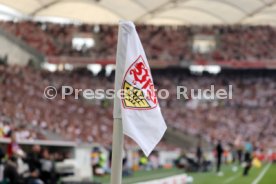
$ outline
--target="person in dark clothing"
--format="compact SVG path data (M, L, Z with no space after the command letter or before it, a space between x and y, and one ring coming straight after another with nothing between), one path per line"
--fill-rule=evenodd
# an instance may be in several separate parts
M18 169L17 160L19 158L23 158L24 160L25 154L17 142L15 132L10 132L11 140L12 141L8 144L7 149L8 160L5 164L4 171L4 180L8 182L10 184L19 184L20 182L20 177L17 170Z
M18 184L20 180L19 174L18 174L17 170L16 159L15 157L11 157L6 163L4 169L4 180L8 182L10 184Z
M216 150L217 164L217 170L216 168L217 173L219 173L221 168L221 164L223 152L223 148L220 140L219 139L217 146L216 145Z
M251 165L252 159L253 146L252 144L248 139L247 142L245 144L245 151L244 160L246 164L246 166L244 168L243 176L247 176L251 167L252 163Z
M0 146L0 164L2 164L2 160L5 156L5 154Z
M197 162L198 166L200 166L202 161L202 155L201 142L199 142L197 148L196 152Z
M38 178L39 178L41 171L41 161L40 163L41 155L41 147L39 145L35 145L32 147L32 151L28 154L27 153L27 157L23 160L28 164L29 168L30 174L31 175L33 179Z
M39 145L35 145L32 147L32 151L27 155L26 161L28 165L31 172L35 170L36 170L40 171L41 169L41 165L40 161L41 157L41 149Z
M42 159L40 160L41 164L41 177L40 177L45 184L52 184L54 180L55 175L54 166L54 162L51 160L50 155L48 149L43 149L42 154Z

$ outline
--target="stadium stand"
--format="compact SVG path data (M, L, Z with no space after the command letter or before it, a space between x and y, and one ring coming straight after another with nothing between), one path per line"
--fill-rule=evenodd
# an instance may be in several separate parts
M191 27L181 26L176 27L168 26L151 26L139 25L137 29L144 47L147 52L148 58L152 60L185 62L202 61L238 61L255 62L253 61L263 62L270 61L275 62L276 35L276 31L274 27L266 26L250 26L244 25L222 26L195 26ZM89 25L85 24L81 25L65 25L49 23L44 23L27 21L25 22L1 22L0 27L22 39L47 56L62 56L89 57L93 60L108 59L114 60L117 40L117 27L108 25ZM216 49L208 53L200 53L192 47L193 39L196 35L213 36L217 43ZM78 50L72 48L72 40L74 35L87 33L92 36L96 42L95 47L89 48L84 47Z
M0 0L0 184L105 184L109 183L116 184L126 183L223 184L229 183L242 184L275 184L276 162L276 18L276 0L115 0L28 0L24 1L12 0ZM169 97L165 99L158 99L168 129L154 151L147 157L134 141L124 136L123 160L116 156L116 140L116 132L112 141L112 128L117 132L113 122L113 100L104 96L92 99L86 98L84 91L78 92L73 89L109 90L114 88L114 73L119 20L129 20L134 22L148 59L156 89L168 89ZM213 98L206 94L198 98L200 91L211 90L213 84L215 90L225 90L231 92L232 99L223 99ZM49 86L57 89L55 98L49 99L45 91ZM73 93L62 99L64 85L72 87ZM186 87L188 92L187 97L179 95L177 86ZM122 178L122 182L116 182L114 175ZM112 154L118 164L111 163ZM119 165L122 161L122 173Z
M167 100L159 99L163 115L171 131L190 136L196 143L199 138L214 146L218 140L222 140L222 144L226 146L226 153L231 152L232 147L241 136L243 140L250 139L254 145L254 149L260 152L260 160L266 160L266 151L276 147L276 136L275 132L276 124L275 98L276 92L276 77L274 71L260 69L268 63L276 63L276 31L275 27L265 26L247 26L243 25L223 26L160 26L138 25L137 28L150 63L157 61L156 68L162 65L162 69L157 69L152 71L153 76L157 89L168 89L170 96ZM86 68L86 64L99 63L104 66L108 63L114 65L117 40L117 26L107 25L88 25L60 24L25 21L19 22L0 22L0 28L24 42L44 55L46 59L50 64L53 57L56 64L64 65L53 73L38 67L33 67L31 62L27 66L8 65L7 61L11 58L7 56L1 58L0 71L0 138L6 137L13 139L14 134L18 140L52 140L72 141L82 144L98 144L110 151L112 128L113 101L109 99L85 99L80 91L78 100L75 99L76 92L68 96L63 101L61 91L63 86L71 86L75 89L113 89L114 81L114 70L108 77L104 68L96 75ZM201 99L192 99L190 92L187 99L177 99L176 86L184 86L190 89L209 89L212 84L217 89L229 90L229 85L233 86L233 99L211 100L207 98ZM254 64L256 70L244 70L226 69L221 65L222 71L215 75L208 73L196 74L186 69L193 64L208 64L208 62L213 64L232 63L241 63L246 68L250 68L250 64ZM194 38L202 35L215 41L216 45L210 52L202 53L193 46ZM72 47L72 40L79 35L90 35L96 43L93 47L88 48L84 45L79 49ZM93 166L94 174L102 175L109 172L109 167L104 171L102 162L106 163L101 151L96 150L91 157L95 154L97 162ZM69 157L66 151L63 155L55 152L49 153L43 149L41 159L59 161ZM57 97L53 100L46 99L43 93L46 86L54 86L57 90ZM172 150L176 148L165 139L158 145L158 149ZM131 139L125 139L125 146L132 149L136 146ZM64 66L71 59L74 70L64 70ZM195 145L185 151L195 154ZM275 160L275 155L271 154L271 160ZM146 163L141 169L148 169ZM198 170L199 166L195 166L193 170ZM142 154L136 157L144 158ZM40 175L44 181L45 175ZM236 66L229 65L231 69ZM130 174L128 170L125 174Z
M190 75L181 70L179 71L163 71L154 73L156 81L157 88L170 90L170 98L167 100L160 100L164 116L168 124L172 127L192 135L203 135L205 139L211 142L220 138L224 138L225 143L231 143L237 135L241 135L254 138L259 145L276 146L274 129L276 125L274 121L276 113L274 107L276 103L274 96L276 87L275 75L269 74L260 75L244 74L242 72L238 74L222 74L218 76L213 76L209 75L202 77ZM86 142L99 142L104 145L108 146L111 142L112 122L112 101L106 99L89 101L84 99L76 100L73 94L66 98L66 100L62 100L61 95L61 86L67 85L71 86L75 89L105 89L112 88L113 84L113 77L94 76L88 72L62 72L52 73L27 67L5 66L1 65L1 84L1 102L2 111L1 116L8 118L12 122L20 121L25 126L37 127L41 130L48 130L57 134L68 140L72 140ZM208 101L208 99L202 101L193 99L185 100L178 100L176 97L176 85L185 86L189 89L209 89L212 84L216 84L216 89L227 89L228 85L232 85L234 90L233 93L234 99L228 100L222 100ZM49 85L57 87L58 93L57 100L51 101L46 99L42 99L44 88ZM33 135L29 132L27 137L33 138ZM218 112L221 116L215 116Z

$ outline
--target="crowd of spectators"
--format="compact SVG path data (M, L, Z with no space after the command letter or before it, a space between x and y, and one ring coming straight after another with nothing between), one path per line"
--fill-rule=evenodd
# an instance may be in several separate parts
M53 163L61 160L65 157L35 145L29 153L25 153L15 140L55 139L76 141L82 143L97 143L108 148L112 143L113 101L109 99L85 99L80 92L78 97L76 92L62 99L61 86L71 86L75 89L113 89L114 83L114 72L108 77L101 72L96 76L86 69L81 69L70 71L50 72L28 66L24 67L0 65L0 138L5 137L11 138L11 142L8 146L7 151L8 158L5 167L5 175L14 183L20 183L18 173L14 169L13 157L15 156L23 160L29 167L28 177L24 178L32 183L43 182L50 183L58 179L53 170ZM163 70L152 71L157 89L168 89L170 96L166 99L159 99L161 110L168 127L194 137L198 137L211 143L216 143L218 139L225 145L235 144L241 140L250 140L257 148L276 148L276 75L268 71L253 73L242 71L223 72L217 75L194 75L187 71L179 69L167 69ZM276 28L267 26L223 26L161 27L138 25L137 29L149 60L175 61L214 60L229 61L233 60L242 61L257 61L276 60ZM49 23L23 22L0 22L0 27L10 33L15 35L47 56L53 56L88 57L92 59L115 59L118 27L108 25L64 25ZM210 89L213 84L216 90L221 89L229 90L229 85L232 85L232 99L192 99L190 89ZM193 50L193 38L198 35L214 36L217 46L212 52L203 54ZM72 38L77 35L91 35L96 43L94 47L88 48L84 45L80 51L72 47ZM47 86L54 86L57 90L57 98L50 100L45 97L44 91ZM177 86L184 86L188 88L188 99L181 98L177 100ZM126 147L134 145L132 139L125 139ZM158 147L169 146L162 141ZM2 156L0 147L0 166ZM101 162L94 165L101 166Z
M166 70L164 71L153 71L154 76L157 89L168 89L170 93L169 98L165 100L159 100L163 115L169 127L172 127L188 134L195 135L200 135L210 142L218 139L222 139L226 142L231 142L239 135L256 140L258 144L276 147L275 137L276 119L275 107L276 105L275 97L276 93L276 80L275 75L269 74L257 75L238 73L228 73L215 76L211 75L199 76L192 75L187 72ZM14 126L15 122L20 122L21 127L25 127L29 131L21 134L27 137L36 138L47 137L47 133L51 132L57 135L62 139L83 142L97 142L107 146L111 144L112 120L112 100L105 99L91 100L84 99L81 94L76 100L74 93L63 100L61 94L61 86L71 86L75 89L113 89L113 74L109 77L103 76L94 76L88 71L57 72L53 73L28 67L6 66L0 64L0 107L0 121L6 119L3 123L3 132L6 132L7 125ZM176 91L178 86L185 86L189 89L210 89L210 85L215 85L215 89L224 89L228 90L230 84L233 86L233 99L216 100L200 99L177 99ZM53 100L46 99L44 95L44 89L48 86L54 86L57 90L57 97ZM127 139L126 144L133 143Z
M32 140L39 139L43 139L46 138L35 129L27 126L24 124L20 124L22 123L18 120L12 122L14 123L11 123L10 118L9 118L4 115L3 116L1 111L0 116L0 138L9 138L11 135L12 131L16 131L15 136L16 136L18 140Z
M112 108L105 108L103 104L101 103L90 104L81 100L75 100L73 96L68 97L63 101L59 95L56 100L47 100L43 95L44 88L51 85L56 87L59 91L61 85L71 85L75 88L84 89L91 86L94 88L109 88L108 83L106 79L98 80L91 80L91 78L87 76L80 78L77 73L73 74L50 74L50 73L30 68L8 67L1 66L1 76L0 78L1 92L0 96L1 100L1 116L9 117L9 123L12 124L16 121L20 121L21 124L32 128L39 127L40 130L47 130L55 133L67 139L76 140L78 139L91 142L93 141L105 143L110 143L109 136L108 132L112 131L111 130L110 118L112 114ZM94 127L91 129L91 125Z
M174 128L193 135L199 135L210 142L217 140L222 140L226 143L232 143L239 136L246 138L250 138L255 141L259 145L270 145L275 147L276 144L274 131L276 127L275 120L276 122L275 109L276 102L274 97L276 93L275 76L267 75L246 74L242 73L222 74L218 76L192 76L174 72L167 75L159 75L156 83L160 82L162 88L169 89L172 96L169 100L163 100L161 103L163 114L167 122ZM184 101L176 99L176 86L185 86L189 89L211 89L211 85L214 85L216 90L221 89L229 90L229 85L232 85L233 95L233 99L213 100L205 100L191 99Z
M176 27L168 26L160 26L138 25L137 30L149 59L153 60L172 61L180 62L183 61L199 61L203 60L214 61L228 61L232 60L239 61L254 61L275 60L276 56L276 31L275 27L265 26L247 26L243 25L223 26L180 26ZM107 25L76 25L70 24L65 25L50 23L28 22L0 22L0 27L8 32L17 36L47 56L64 56L87 57L94 59L114 59L116 51L117 35L118 30L117 26ZM215 49L208 53L200 53L193 48L194 38L199 35L208 36L213 37L215 42ZM88 48L84 44L82 49L77 50L72 47L72 39L76 36L84 35L83 34L91 36L96 43L94 47Z

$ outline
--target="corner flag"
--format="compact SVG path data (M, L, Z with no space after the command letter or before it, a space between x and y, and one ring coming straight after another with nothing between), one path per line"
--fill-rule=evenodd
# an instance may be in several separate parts
M133 23L128 21L120 21L119 26L118 44L117 47L116 69L115 90L123 90L121 100L115 99L114 106L114 118L122 118L123 129L123 133L133 139L142 149L146 156L148 156L161 139L167 127L162 116L156 95L149 65L143 48Z

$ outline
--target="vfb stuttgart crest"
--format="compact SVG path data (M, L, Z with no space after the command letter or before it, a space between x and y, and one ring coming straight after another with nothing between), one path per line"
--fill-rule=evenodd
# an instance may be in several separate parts
M139 56L135 62L130 66L125 74L125 75L122 86L123 92L123 97L122 99L123 107L129 109L145 110L154 108L156 107L158 102L156 97L155 90L151 75L149 68L145 63L142 57L143 56Z

